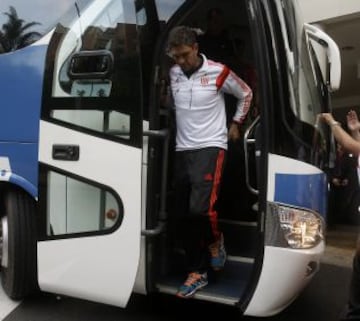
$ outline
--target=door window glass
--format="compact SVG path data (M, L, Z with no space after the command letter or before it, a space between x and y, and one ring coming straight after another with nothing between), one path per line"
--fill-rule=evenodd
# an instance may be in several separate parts
M47 183L48 188L47 195L48 204L47 213L47 237L53 237L66 234L73 234L109 230L116 225L120 224L123 216L122 207L111 192L106 190L101 187L74 179L55 172L48 172Z

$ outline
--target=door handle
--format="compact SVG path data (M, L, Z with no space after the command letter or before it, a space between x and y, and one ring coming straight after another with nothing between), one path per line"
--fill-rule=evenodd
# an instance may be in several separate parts
M76 161L80 160L79 159L79 153L80 149L78 145L53 145L52 150L52 158L56 160Z

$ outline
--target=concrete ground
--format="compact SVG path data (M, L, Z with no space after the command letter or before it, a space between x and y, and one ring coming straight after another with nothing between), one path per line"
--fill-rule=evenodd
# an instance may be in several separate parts
M334 225L336 226L329 227L325 236L326 242L325 256L322 258L323 263L329 264L337 266L348 267L352 268L352 260L356 246L357 237L360 231L360 226L340 225Z
M351 274L352 258L354 253L359 227L340 225L329 228L325 236L327 245L320 270L309 285L296 301L288 308L278 315L267 318L244 317L240 319L237 309L232 307L193 301L181 300L171 296L157 296L150 298L143 296L132 296L127 309L123 309L64 297L60 301L56 296L44 294L30 298L19 304L9 300L0 292L0 320L7 321L26 321L30 320L43 321L77 321L81 320L94 321L100 320L105 321L137 321L141 320L152 321L160 321L199 320L199 312L201 317L204 311L215 316L220 316L225 320L264 321L338 321L346 305Z

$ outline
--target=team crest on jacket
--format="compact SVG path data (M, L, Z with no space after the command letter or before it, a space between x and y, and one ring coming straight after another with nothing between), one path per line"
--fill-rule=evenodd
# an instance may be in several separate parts
M200 80L201 81L201 85L204 86L208 85L209 81L209 77L205 75L206 76L202 76Z

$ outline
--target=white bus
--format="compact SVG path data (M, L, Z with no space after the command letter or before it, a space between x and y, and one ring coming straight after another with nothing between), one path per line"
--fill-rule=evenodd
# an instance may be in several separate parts
M174 129L169 111L162 103L161 96L172 61L166 54L166 40L170 29L179 24L205 30L206 12L213 7L221 8L226 18L226 26L236 54L228 63L253 89L255 98L247 119L241 142L229 144L228 160L217 206L228 256L224 271L213 276L214 281L192 298L235 306L241 315L269 316L280 312L294 300L317 272L325 248L324 235L326 217L327 189L326 170L330 163L330 131L317 122L317 114L330 110L330 93L340 86L340 61L338 47L325 33L302 22L296 0L87 0L70 3L68 12L51 31L38 41L24 48L0 55L0 88L3 115L0 133L0 234L1 281L6 294L13 299L20 299L37 290L124 307L133 293L147 294L156 292L173 295L183 280L184 266L183 250L174 236L172 179L174 156ZM327 69L323 73L318 62L322 50ZM9 81L17 90L7 89ZM251 70L252 78L243 70ZM232 106L229 99L228 106L230 115Z

